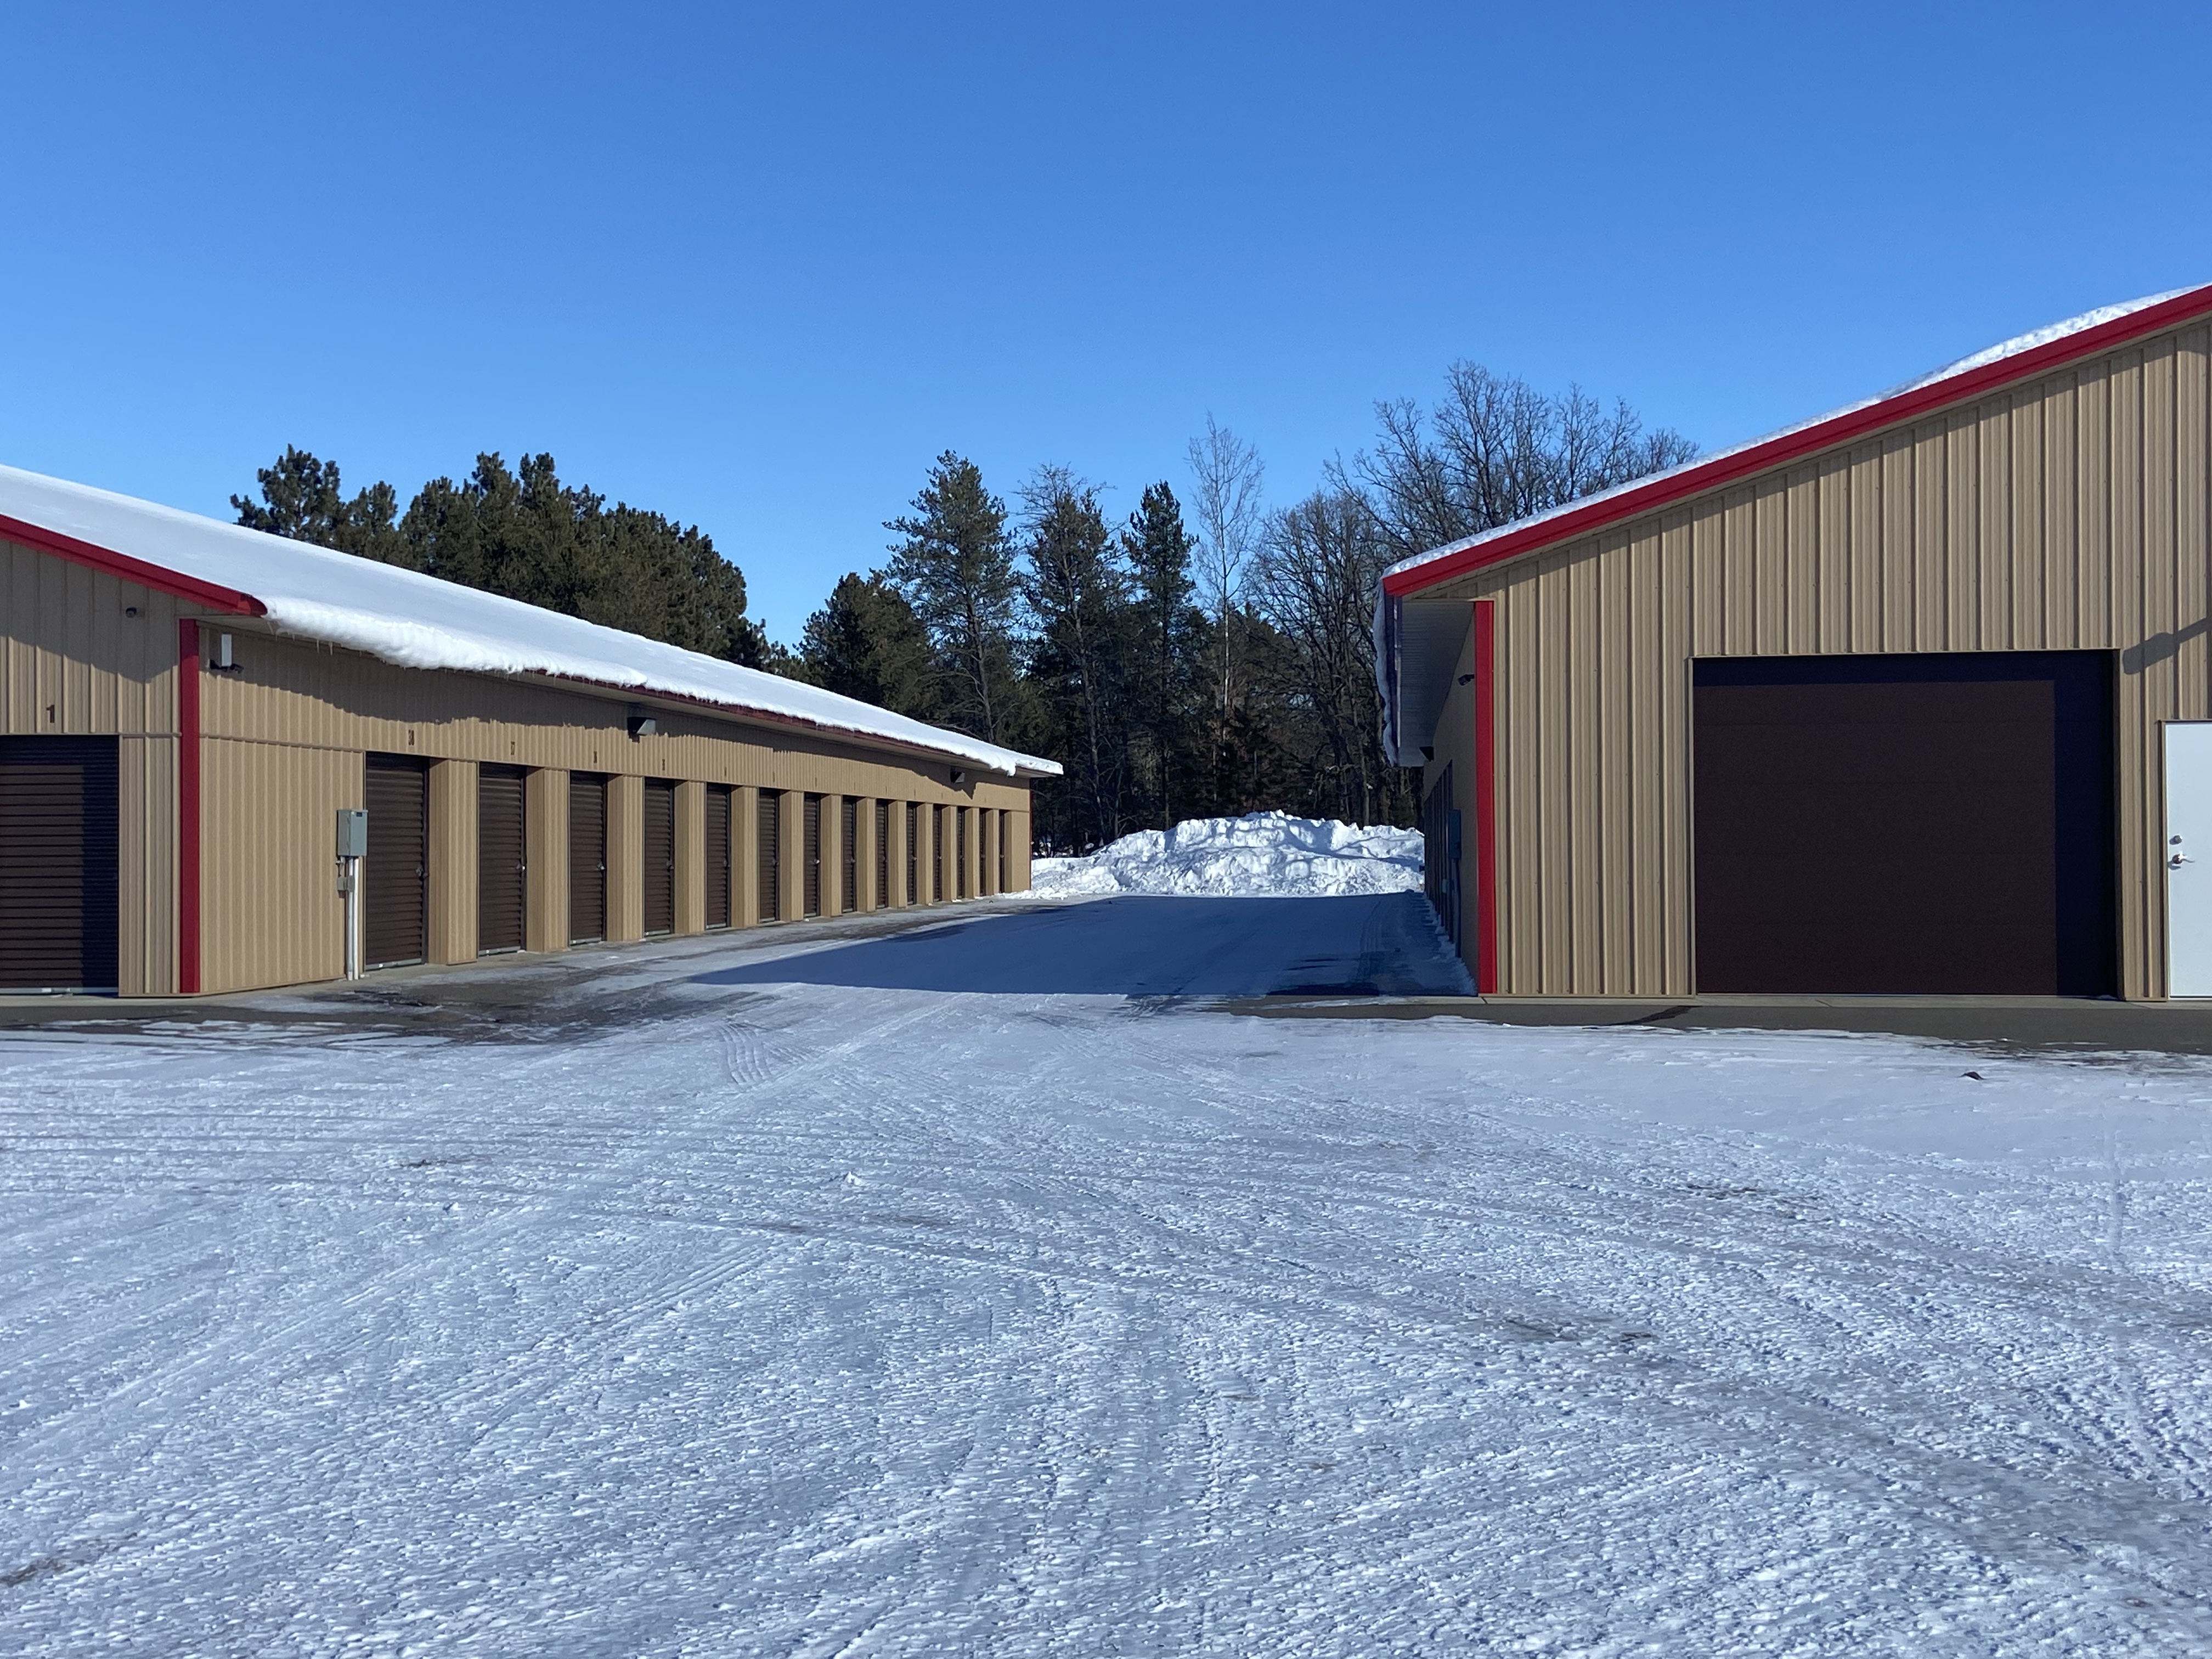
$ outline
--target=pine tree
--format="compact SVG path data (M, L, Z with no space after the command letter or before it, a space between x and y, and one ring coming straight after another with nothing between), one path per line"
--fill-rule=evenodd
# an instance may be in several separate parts
M550 454L528 456L512 471L495 452L482 453L465 483L441 477L425 484L400 517L395 491L381 482L349 501L342 495L337 466L289 447L276 465L258 473L263 500L233 497L240 524L427 572L447 580L750 665L763 666L771 651L759 625L747 617L744 577L698 529L562 483Z
M1205 617L1192 604L1195 590L1189 567L1194 542L1184 528L1179 504L1170 486L1164 481L1147 489L1123 536L1135 593L1133 623L1138 639L1132 667L1139 726L1143 741L1148 813L1160 829L1170 828L1192 805L1190 786L1194 770L1193 700L1206 632Z
M888 574L923 623L939 657L945 684L944 715L950 722L991 742L1011 741L1018 714L1013 640L1019 593L1014 553L1006 532L1006 506L987 490L976 465L950 451L941 453L913 503L914 514L887 522L884 527L899 534Z
M839 580L824 605L808 618L802 636L799 659L806 679L823 688L922 720L934 720L937 710L937 673L927 633L905 598L881 575L849 573Z
M274 465L256 471L262 501L235 495L229 499L241 526L387 562L409 563L408 550L395 526L397 498L390 484L380 481L349 500L343 495L339 466L289 445Z
M1046 791L1048 811L1057 804L1061 829L1071 844L1087 848L1120 836L1127 785L1134 633L1127 574L1092 489L1061 467L1041 467L1025 489L1029 607L1037 629L1030 659L1049 741L1068 769L1063 786Z

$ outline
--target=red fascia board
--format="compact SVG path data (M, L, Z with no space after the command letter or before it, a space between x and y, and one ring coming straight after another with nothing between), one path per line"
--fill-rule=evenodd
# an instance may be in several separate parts
M695 707L726 717L798 727L861 747L885 748L898 752L926 755L963 769L996 770L966 757L950 751L877 734L863 732L792 714L644 687L625 686L574 675L547 674L542 678L621 693L631 698ZM1049 777L1051 774L1026 774L1018 768L1015 776Z
M249 594L184 574L23 520L0 514L0 537L216 611L252 616L265 615L265 605Z
M1401 598L1538 548L1565 542L1838 445L2154 333L2212 312L2211 285L1968 371L1845 412L1613 496L1527 526L1383 579L1384 592Z

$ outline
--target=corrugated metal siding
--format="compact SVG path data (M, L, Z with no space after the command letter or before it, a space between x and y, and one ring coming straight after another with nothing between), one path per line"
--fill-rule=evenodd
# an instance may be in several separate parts
M429 856L428 867L428 960L453 963L471 961L477 955L481 913L480 807L479 767L476 762L447 760L433 762L428 769Z
M403 670L358 653L276 637L228 620L219 625L234 635L239 673L206 676L202 717L208 733L287 744L402 753L640 776L651 775L821 793L1020 805L1027 801L1027 784L982 777L956 791L940 763L904 760L792 727L657 709L660 732L633 740L623 725L629 705L617 698L501 677ZM167 642L173 671L174 628Z
M175 732L174 684L178 650L177 608L167 595L0 538L0 732L16 735L137 734Z
M526 831L527 841L528 919L526 946L533 951L563 949L570 938L569 895L571 875L569 846L571 777L564 769L545 769L530 772L526 785Z
M360 802L362 755L380 750L441 763L513 764L530 768L531 948L560 948L568 939L566 777L569 769L635 780L648 774L789 796L793 846L800 792L943 806L976 804L1026 814L1027 784L986 778L954 789L942 763L903 757L771 724L662 710L659 736L629 739L621 698L533 681L403 670L355 653L280 638L249 619L222 617L205 623L210 657L216 632L231 632L240 672L200 678L208 799L203 815L204 989L215 992L334 977L342 971L329 814ZM176 687L179 605L167 597L29 548L0 541L0 731L24 734L121 734L119 979L126 994L173 994L178 944ZM433 774L432 955L467 957L476 934L472 799L440 787L443 767ZM756 811L734 810L732 909L757 916ZM630 937L640 897L623 888L608 892L607 936ZM683 883L678 931L705 902ZM795 914L799 872L792 859L783 912ZM842 864L823 873L838 885Z
M363 756L218 739L203 744L203 988L207 993L254 988L338 977L343 971L343 905L335 884L334 817L337 809L363 805Z
M2198 324L1492 571L1430 591L1419 603L1494 596L1499 603L1501 973L1504 990L1526 994L1681 994L1692 989L1688 909L1688 664L1694 656L2083 648L2119 652L2122 982L2130 997L2164 994L2163 890L2158 860L2160 720L2212 715L2212 639L2208 639L2208 399L2212 399L2212 331ZM1470 758L1460 688L1439 724L1438 760Z
M119 833L118 865L119 993L125 996L174 994L176 988L177 952L176 908L176 740L171 737L123 737L118 743Z

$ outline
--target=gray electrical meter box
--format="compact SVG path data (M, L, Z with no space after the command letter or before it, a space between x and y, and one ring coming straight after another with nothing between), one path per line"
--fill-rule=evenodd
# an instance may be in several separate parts
M368 853L368 826L367 811L362 809L339 809L337 812L337 856L341 859L366 857Z

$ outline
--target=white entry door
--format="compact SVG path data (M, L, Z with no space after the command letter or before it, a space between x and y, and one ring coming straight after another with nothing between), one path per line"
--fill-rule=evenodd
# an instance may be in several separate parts
M2164 725L2166 814L2165 844L2169 996L2212 998L2212 722L2170 722Z

